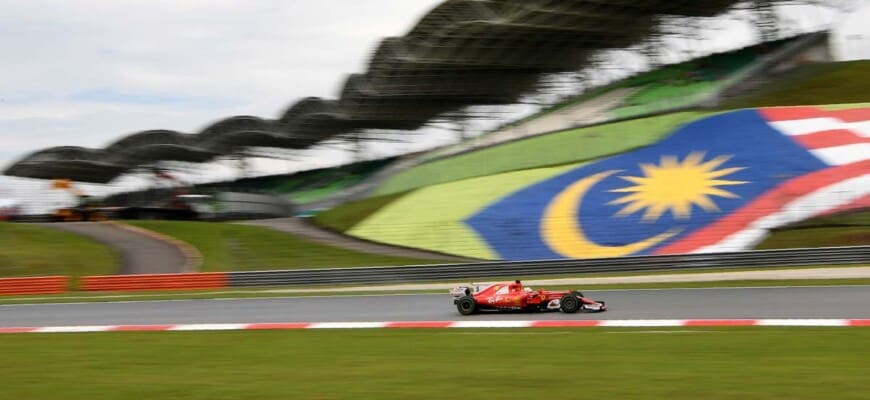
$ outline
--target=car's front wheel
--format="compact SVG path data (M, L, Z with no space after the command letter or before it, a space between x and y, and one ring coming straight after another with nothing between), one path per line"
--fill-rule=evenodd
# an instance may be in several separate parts
M567 294L560 299L560 308L562 312L569 313L576 313L580 309L581 305L579 299L573 294Z
M456 304L458 310L460 314L465 315L469 315L474 314L477 310L477 305L473 297L469 296L464 296L458 300Z

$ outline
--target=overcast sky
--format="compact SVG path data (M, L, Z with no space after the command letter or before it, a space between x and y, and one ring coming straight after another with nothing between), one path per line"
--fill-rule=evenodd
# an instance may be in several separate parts
M74 0L0 0L0 47L3 57L0 91L0 166L26 152L53 145L102 146L124 134L146 129L163 128L192 132L219 118L240 114L276 117L293 101L305 96L336 97L344 73L360 72L379 37L401 35L415 23L415 19L439 2L435 0L382 0L358 2L345 0L289 1L259 0Z
M367 59L381 37L403 35L422 15L441 1L437 0L202 0L0 0L0 52L3 58L0 77L0 169L33 150L58 145L102 147L127 134L148 129L171 129L193 133L214 121L232 115L247 114L275 118L298 99L308 96L335 98L347 73L364 72ZM745 26L734 34L714 33L714 40L726 48L751 40Z

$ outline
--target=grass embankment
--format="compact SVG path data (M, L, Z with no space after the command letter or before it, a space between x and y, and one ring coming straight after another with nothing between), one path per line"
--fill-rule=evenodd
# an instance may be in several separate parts
M773 231L770 236L755 248L759 249L803 248L812 247L826 247L870 245L870 211L860 211L862 212L848 213L820 217L807 220Z
M314 218L315 222L320 225L341 232L345 232L378 210L392 203L409 193L403 192L394 194L374 197L343 204L324 212L317 214Z
M477 151L423 164L397 174L376 189L375 195L391 194L425 186L512 171L553 166L586 161L621 153L656 142L672 132L676 127L711 114L710 112L681 112L666 115L569 130L482 149Z
M828 227L824 228L815 228L795 229L779 231L775 232L756 247L758 249L805 248L812 247L825 247L848 246L870 245L870 229L867 227Z
M139 399L143 398L202 399L442 399L458 392L465 397L491 394L500 399L559 398L658 399L822 399L865 399L870 386L870 347L870 328L773 328L657 329L594 328L590 329L478 330L319 331L53 334L3 336L0 346L5 361L0 368L0 387L9 399Z
M866 72L870 69L870 61L866 60L856 61L819 64L803 66L789 72L754 91L750 94L725 103L721 108L726 109L749 107L789 106L825 104L841 104L870 102L870 81Z
M577 168L583 164L569 164L561 166L514 171L490 176L467 179L417 189L384 207L358 223L345 233L379 242L406 247L426 249L443 253L484 260L500 259L498 255L465 221L481 210L516 191L535 183Z
M483 149L473 152L427 163L402 172L391 178L377 189L374 197L344 204L318 214L315 219L317 223L338 231L347 231L377 211L410 193L412 189L477 177L496 175L500 173L581 162L624 152L653 143L665 136L678 126L710 114L701 112L685 112L600 126L570 130Z
M286 233L260 227L223 223L165 221L128 221L129 224L170 236L194 246L203 256L202 272L224 271L240 271L286 269L340 267L410 265L443 262L430 260L385 256L352 251L311 242Z
M53 275L66 275L75 277L90 275L106 275L116 273L118 266L117 256L110 248L88 238L57 230L29 224L0 223L0 277L42 276Z

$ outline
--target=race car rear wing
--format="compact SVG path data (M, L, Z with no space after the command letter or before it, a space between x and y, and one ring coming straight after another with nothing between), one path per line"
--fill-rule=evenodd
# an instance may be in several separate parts
M475 292L475 287L464 285L452 289L448 292L455 298L463 297L464 296L468 296Z

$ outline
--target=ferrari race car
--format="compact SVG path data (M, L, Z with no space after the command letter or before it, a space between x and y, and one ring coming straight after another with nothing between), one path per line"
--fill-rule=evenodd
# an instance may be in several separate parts
M482 286L464 285L450 290L459 313L463 315L470 315L482 310L554 311L561 311L567 313L574 313L579 311L594 312L602 312L607 310L605 302L593 300L583 296L580 292L571 290L563 291L531 290L518 280L511 283L498 283Z

